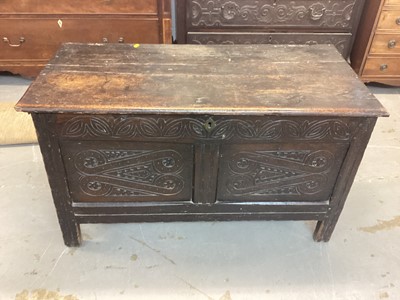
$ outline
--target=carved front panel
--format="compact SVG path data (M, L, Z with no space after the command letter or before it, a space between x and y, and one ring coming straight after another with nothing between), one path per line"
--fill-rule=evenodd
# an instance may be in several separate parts
M348 118L318 118L314 117L284 118L271 116L265 117L212 116L178 116L150 115L146 116L130 115L64 115L59 117L55 130L64 138L81 140L80 139L152 141L156 140L166 142L177 139L186 141L207 140L230 142L248 142L253 140L262 141L350 141L358 128L359 120Z
M325 0L266 0L262 1L248 0L188 0L188 27L197 28L224 27L247 26L295 26L319 28L327 28L348 29L352 28L353 9L357 0L341 0L337 1Z
M349 145L343 144L304 144L280 145L276 144L260 145L248 145L226 146L221 153L218 193L217 200L222 201L325 201L329 199L345 154Z
M286 34L282 33L227 33L197 32L195 33L188 33L187 42L194 44L227 44L231 45L236 44L304 44L308 45L323 44L331 44L335 45L339 52L345 57L348 55L350 42L352 34L348 33L347 34L321 33L290 33Z
M191 145L156 144L134 143L95 142L63 142L61 147L66 168L68 184L73 200L78 202L137 201L162 201L191 200L192 186L193 150Z

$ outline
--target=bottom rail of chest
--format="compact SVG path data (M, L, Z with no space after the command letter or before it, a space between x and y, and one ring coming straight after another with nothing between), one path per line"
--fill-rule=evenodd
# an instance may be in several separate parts
M182 203L173 204L155 203L150 204L142 203L74 203L72 207L73 213L73 217L67 221L72 223L72 232L66 224L60 223L64 234L64 240L67 246L79 246L81 242L79 224L106 223L165 222L238 221L305 221L307 220L318 221L314 236L314 241L328 241L330 237L330 233L326 234L327 230L320 231L321 226L332 218L332 208L328 201L313 203L293 203L289 202L281 203L215 203L211 205L204 204ZM333 231L334 224L327 228Z
M215 221L246 220L323 220L331 208L329 206L328 201L317 203L269 203L227 204L217 203L210 205L196 205L191 203L163 204L139 204L135 203L123 204L110 203L106 204L102 203L97 204L93 203L87 204L83 204L77 203L73 205L73 211L76 218L79 223L98 223L153 222L190 221Z
M263 203L215 203L211 205L204 204L180 203L73 203L72 208L71 215L67 218L58 211L61 228L63 233L64 241L67 246L79 246L81 243L80 224L103 223L159 222L228 221L303 221L308 220L317 221L317 226L314 232L314 241L328 241L336 223L333 219L340 214L340 209L331 206L328 201L312 203L308 202L300 203L289 202Z

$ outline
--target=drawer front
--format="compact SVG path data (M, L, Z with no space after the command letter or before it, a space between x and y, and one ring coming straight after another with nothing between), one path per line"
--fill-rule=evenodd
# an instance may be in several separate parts
M220 170L218 181L217 200L222 201L247 202L252 201L324 201L329 200L341 166L348 147L346 144L315 144L311 143L305 144L301 143L293 144L275 144L271 143L262 145L258 144L224 146L221 151Z
M375 34L371 47L370 52L372 54L400 54L400 32L397 34Z
M60 19L56 18L44 19L33 19L25 18L23 19L0 19L0 28L2 28L2 36L8 39L7 43L3 41L0 42L0 59L50 59L63 42L88 42L101 43L105 37L110 42L116 43L122 37L126 43L159 43L159 30L157 20L153 20L125 18L96 18L90 19L74 18Z
M353 14L353 8L358 0L343 0L339 1L323 0L269 0L265 1L243 0L227 1L191 0L187 2L187 19L188 28L224 28L248 26L255 27L285 27L326 28L349 29L352 27Z
M398 57L385 57L381 58L369 57L366 62L363 73L363 76L373 75L374 76L400 76L400 58Z
M157 0L114 0L110 1L98 0L83 1L77 0L66 0L48 1L26 0L22 1L8 0L2 0L0 3L0 11L3 13L17 14L22 13L48 13L52 14L73 13L77 13L81 14L88 13L127 13L131 14L136 13L157 13Z
M393 10L391 11L382 11L380 17L378 25L378 29L389 30L396 30L400 31L400 10Z
M66 170L68 186L73 202L124 202L147 201L155 202L164 201L190 201L192 197L193 149L191 145L185 145L162 143L106 142L102 141L92 142L86 141L77 142L65 141L60 144Z
M215 33L211 32L203 33L196 33L190 32L187 39L188 43L199 44L306 44L310 45L317 44L334 44L338 50L342 55L346 56L349 52L349 48L352 35L349 33L338 34L310 33L244 33Z

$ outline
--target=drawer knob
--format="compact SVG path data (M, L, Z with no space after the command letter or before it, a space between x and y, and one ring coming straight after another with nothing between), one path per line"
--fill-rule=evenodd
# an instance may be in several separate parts
M216 123L211 117L205 121L204 125L203 125L205 129L207 132L211 132L216 126Z
M400 17L396 19L396 24L399 25L400 25Z
M388 43L388 48L391 49L395 48L397 43L396 40L390 40Z
M388 65L386 64L381 64L380 67L380 71L384 71L388 69Z
M3 42L8 44L11 47L19 47L25 42L25 38L24 37L20 37L19 42L19 44L12 44L8 38L7 37L3 37Z
M124 39L125 38L121 37L118 39L118 43L124 43Z

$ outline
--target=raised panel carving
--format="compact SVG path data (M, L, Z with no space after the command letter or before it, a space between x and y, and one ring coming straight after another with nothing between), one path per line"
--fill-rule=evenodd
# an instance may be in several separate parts
M246 147L227 149L222 155L222 168L219 181L221 181L218 200L227 200L246 199L250 201L258 200L265 201L292 200L299 201L324 200L328 199L340 166L336 164L345 154L345 146L336 146L331 149L325 148L320 149L316 146L295 145L301 149L290 149L290 145L283 150L262 150L262 148L273 148L273 146L255 146L250 145L246 151ZM255 148L257 150L249 150Z
M156 145L115 145L111 148L97 143L97 147L93 147L92 143L88 142L74 145L65 141L63 148L68 177L71 181L70 188L75 201L105 201L110 198L120 198L120 201L143 201L182 200L190 200L192 164L192 149L190 145L173 146L169 145L163 147Z
M272 0L264 1L242 0L191 0L188 7L189 17L191 27L222 27L245 26L294 26L315 27L338 28L351 28L351 22L353 10L356 0L333 1L327 0L318 0L314 1L304 0Z

